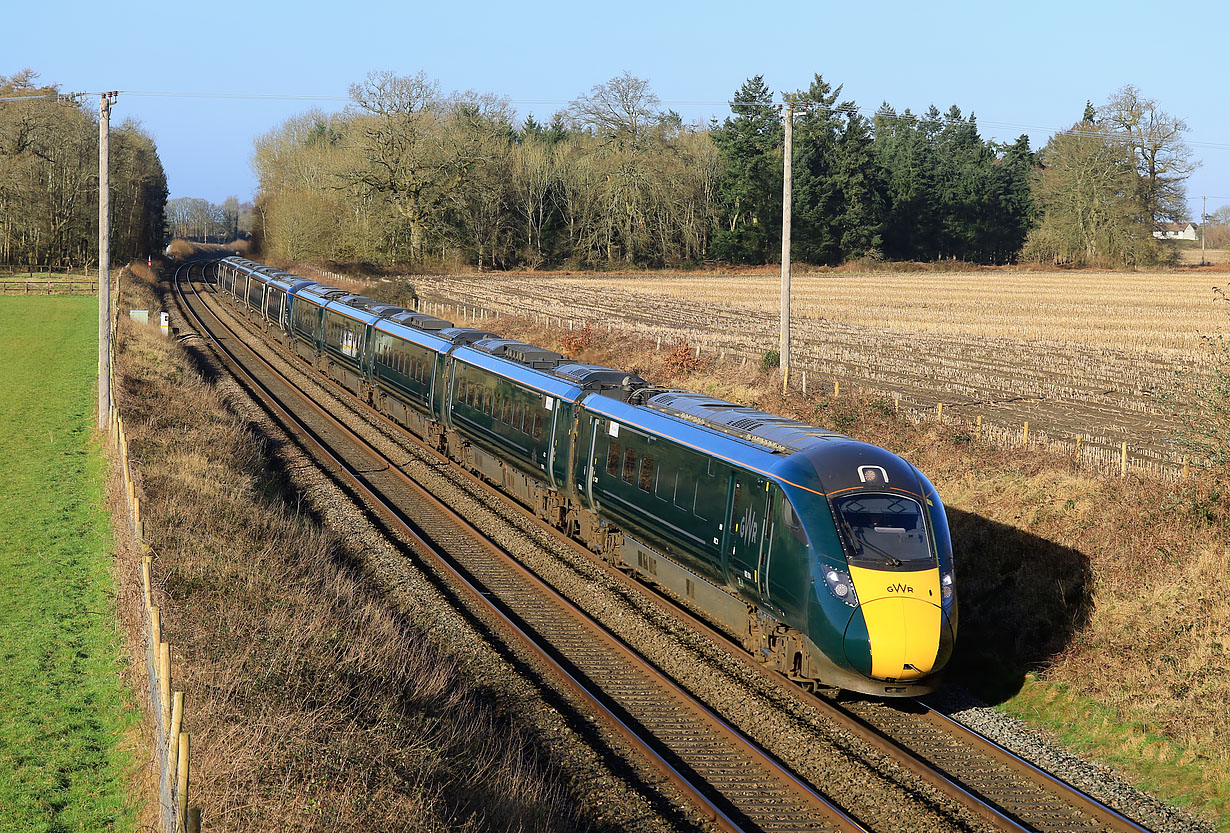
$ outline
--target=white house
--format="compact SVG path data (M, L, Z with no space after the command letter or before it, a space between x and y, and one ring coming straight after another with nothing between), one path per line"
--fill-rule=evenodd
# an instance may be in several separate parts
M1160 223L1153 232L1153 236L1162 239L1198 240L1198 226L1190 222L1170 222L1168 223Z

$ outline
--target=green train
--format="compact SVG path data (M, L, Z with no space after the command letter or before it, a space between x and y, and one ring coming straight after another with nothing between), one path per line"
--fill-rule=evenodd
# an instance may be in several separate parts
M609 561L661 587L740 637L749 651L794 680L887 697L920 695L936 689L955 642L958 616L952 550L945 509L934 487L916 467L891 452L831 431L688 391L661 388L617 369L575 362L560 354L329 287L238 258L217 264L216 286L295 354L466 468L480 475Z

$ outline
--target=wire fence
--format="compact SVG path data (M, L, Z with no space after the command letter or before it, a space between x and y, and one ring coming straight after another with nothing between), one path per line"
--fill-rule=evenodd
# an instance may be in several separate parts
M146 651L147 691L154 724L154 760L157 767L159 795L158 830L162 833L200 833L201 810L189 807L191 734L184 732L184 692L173 690L171 671L171 651L169 643L163 640L160 608L155 602L152 581L153 552L146 539L141 512L141 502L133 474L124 422L118 405L113 398L109 421L109 433L113 440L123 482L127 518L132 536L142 554L140 575L143 603L143 620ZM112 319L111 389L114 397L114 354L116 321Z
M805 369L791 375L791 388L802 394L861 395L892 401L895 412L917 424L928 422L945 425L998 448L1043 451L1071 456L1075 470L1106 475L1126 477L1132 470L1174 479L1188 476L1191 463L1181 451L1123 440L1095 426L1078 433L1057 430L1024 422L1015 424L997 423L963 409L961 413L945 412L943 404L931 408L908 405L891 392L863 386L859 380L835 378L828 374L813 373L810 380ZM420 311L476 326L502 315L520 315L539 323L569 331L591 327L610 330L618 324L570 318L564 315L494 309L469 301L460 302L441 296L428 296L419 299L418 307ZM706 344L699 340L693 345L698 357L703 353L743 363L760 362L763 357L748 351ZM659 336L656 341L656 350L673 347Z

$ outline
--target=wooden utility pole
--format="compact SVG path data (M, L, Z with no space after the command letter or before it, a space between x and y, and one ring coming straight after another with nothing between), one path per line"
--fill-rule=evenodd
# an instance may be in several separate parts
M785 108L783 207L782 248L781 263L781 329L779 353L779 364L782 376L783 394L788 390L790 367L790 290L791 262L792 152L793 103L788 103Z
M1201 265L1203 266L1207 264L1205 257L1206 252L1205 245L1205 228L1207 221L1207 196L1202 196L1202 221L1200 225L1202 256Z
M99 332L98 423L100 430L107 431L109 424L112 404L110 383L111 363L111 319L109 257L109 129L110 109L117 96L117 92L100 93L99 156Z

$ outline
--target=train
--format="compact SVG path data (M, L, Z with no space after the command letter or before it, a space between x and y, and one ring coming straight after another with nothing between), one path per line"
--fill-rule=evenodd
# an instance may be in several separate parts
M804 687L828 686L882 698L919 696L937 689L956 642L958 614L952 547L946 512L934 486L918 468L888 450L828 430L694 392L655 385L633 373L571 359L562 354L316 282L237 256L215 262L214 287L294 356L322 373L438 451L492 484L609 562L670 594L740 637L747 651Z

